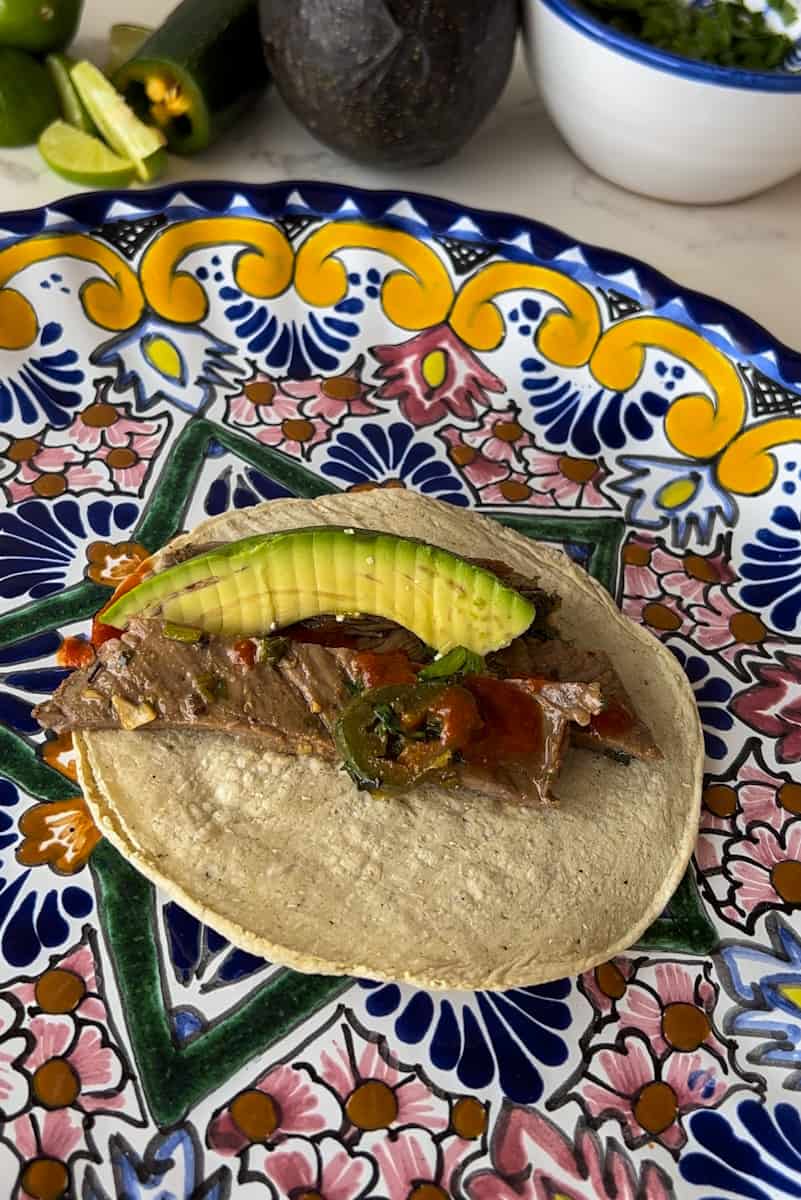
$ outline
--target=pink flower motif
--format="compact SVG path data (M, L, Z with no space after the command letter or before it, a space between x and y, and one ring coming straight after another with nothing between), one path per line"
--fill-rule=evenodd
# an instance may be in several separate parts
M254 1143L275 1143L293 1135L311 1135L319 1133L329 1125L336 1128L341 1122L341 1114L326 1091L308 1078L304 1071L288 1065L279 1065L260 1077L251 1088L241 1092L211 1119L207 1135L209 1145L221 1155L228 1156L240 1154Z
M403 1071L385 1049L366 1038L357 1052L352 1031L348 1025L341 1025L341 1038L321 1049L315 1066L320 1079L339 1097L349 1124L348 1137L355 1137L361 1132L418 1124L435 1133L443 1131L448 1127L450 1116L448 1103L441 1099L414 1073Z
M22 1110L27 1104L29 1093L28 1081L20 1066L28 1048L28 1042L20 1024L20 1014L10 1001L4 996L0 996L0 1110L5 1119L9 1119Z
M743 1086L731 1087L722 1074L720 1064L704 1047L693 1053L673 1052L660 1062L654 1055L643 1035L631 1032L615 1048L603 1047L594 1050L575 1091L564 1097L577 1100L593 1123L599 1125L610 1118L620 1123L626 1144L634 1149L654 1140L676 1154L687 1140L682 1121L686 1114L699 1108L716 1108L727 1095Z
M474 421L485 408L494 405L490 393L500 394L506 389L503 381L489 371L446 324L425 331L398 345L374 346L371 352L381 365L376 375L384 380L377 393L377 398L397 401L404 417L416 426L429 426L449 414L463 420Z
M461 1170L468 1155L476 1156L477 1150L475 1144L457 1137L449 1138L438 1144L428 1130L412 1128L396 1132L368 1134L360 1144L374 1157L379 1169L379 1192L389 1200L408 1200L419 1186L423 1192L427 1185L433 1195L448 1197L456 1194L455 1177Z
M598 1015L605 1017L616 1011L616 1003L624 994L628 982L635 973L636 965L632 960L624 957L617 957L591 970L584 972L579 978L580 989L587 997Z
M746 917L750 927L764 908L783 908L787 911L801 908L801 819L789 823L781 833L764 826L756 826L744 837L728 844L724 859L724 871L734 882L732 908L723 910L723 916Z
M27 1028L33 1039L33 1046L25 1060L25 1068L32 1079L32 1095L35 1102L49 1109L71 1109L78 1124L82 1124L82 1114L111 1112L131 1118L139 1115L138 1105L118 1052L105 1041L102 1029L94 1025L75 1022L72 1016L65 1014L42 1014L32 1017Z
M754 824L768 825L778 831L790 820L801 813L801 785L786 776L776 776L769 772L762 761L760 749L755 747L748 750L747 756L725 777L710 780L704 789L701 822L701 829L729 834L739 832L743 834Z
M674 1193L669 1176L654 1161L646 1160L635 1164L616 1140L611 1139L604 1144L582 1119L577 1123L573 1140L560 1128L537 1111L506 1104L495 1126L491 1147L492 1169L484 1168L468 1177L464 1186L469 1200L552 1200L558 1196L576 1200L672 1200Z
M778 902L771 889L770 880L766 875L762 852L759 866L754 866L754 847L750 841L753 830L773 831L780 843L801 813L801 784L790 775L772 773L765 765L760 748L753 743L747 744L738 760L724 776L708 780L704 788L699 838L695 855L707 896L724 919L740 927L746 927L760 905L776 906ZM791 873L794 868L784 867L778 875Z
M778 664L761 665L754 668L754 673L759 681L734 697L731 706L736 715L747 724L771 738L777 738L776 757L780 763L798 762L801 758L801 656L784 653L777 653Z
M467 441L469 431L463 431L454 426L449 426L442 429L440 435L448 448L448 457L475 488L479 489L505 478L508 474L508 467L499 459L494 460L487 457Z
M7 1126L5 1131L7 1140L12 1144L21 1160L22 1170L17 1200L40 1200L41 1192L36 1185L41 1179L41 1173L45 1170L50 1183L63 1180L64 1194L68 1193L70 1178L69 1159L82 1143L82 1130L74 1121L70 1110L62 1109L44 1112L40 1109L33 1109Z
M228 399L225 418L231 425L249 429L257 440L266 445L279 446L285 453L298 457L307 457L313 447L329 439L332 432L350 415L371 415L380 410L367 399L372 391L360 378L363 361L360 357L348 370L337 376L325 377L320 376L298 381L275 379L255 369L242 386L242 390Z
M643 597L638 598L624 595L621 602L621 610L632 619L650 629L657 637L664 638L674 635L689 636L692 626L691 620L676 597L663 594L659 599L653 600Z
M704 650L719 652L721 657L741 674L746 674L741 660L748 654L763 656L781 646L781 641L771 635L759 615L742 609L734 603L719 585L709 586L705 603L691 606L690 613L696 625L692 635L693 641Z
M289 1138L267 1153L263 1162L263 1173L273 1186L277 1200L292 1200L304 1196L313 1197L317 1200L360 1200L370 1189L375 1172L370 1159L362 1154L354 1153L333 1136L325 1136L319 1142L313 1143L301 1138Z
M454 425L445 426L438 434L448 447L448 457L475 488L480 489L506 479L515 468L520 472L526 467L520 454L524 448L533 444L531 436L519 423L520 409L512 403L504 411L486 411L477 427L464 430Z
M10 986L9 990L23 1006L30 1009L32 1013L70 1013L75 1017L102 1023L107 1019L106 1007L99 995L94 955L89 945L83 942L64 957L52 960L49 968L33 980L16 982Z
M484 505L493 504L518 504L536 507L552 507L553 502L549 495L534 491L526 474L507 469L503 478L478 489L480 503Z
M690 970L681 963L659 963L653 971L653 984L648 983L642 972L627 987L617 1006L617 1017L622 1027L641 1030L649 1040L653 1051L662 1058L673 1050L692 1051L704 1046L725 1065L729 1047L718 1037L713 1025L713 1014L718 994L714 986L699 969Z
M13 478L9 477L4 483L10 503L16 503L34 496L45 498L57 497L67 490L78 492L95 489L106 491L113 490L109 472L103 465L87 461L84 453L73 447L66 445L62 447L41 446L37 449L32 449L26 458L20 458ZM18 448L29 441L33 447L39 445L35 439L20 439L14 445ZM14 451L21 454L25 452L24 448Z
M678 554L667 548L664 542L649 535L636 533L630 535L622 549L622 561L624 565L624 593L629 596L656 599L665 592L687 603L703 603L708 587L714 584L728 584L736 578L728 562L728 542L721 537L715 550L707 555L690 553Z
M600 486L609 473L597 460L593 459L553 454L533 446L522 451L528 471L528 482L535 492L550 496L557 507L611 508L616 506L600 491Z

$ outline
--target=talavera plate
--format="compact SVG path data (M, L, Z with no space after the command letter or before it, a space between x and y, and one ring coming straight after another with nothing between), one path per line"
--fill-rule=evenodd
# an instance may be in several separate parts
M289 1200L663 1200L674 1197L772 1199L801 1195L801 641L801 360L732 308L684 290L645 266L512 216L477 212L429 198L302 183L250 188L221 184L69 199L52 208L0 218L0 704L0 1196ZM145 554L207 516L272 497L401 486L484 511L530 536L561 545L676 653L694 687L706 736L707 774L696 858L675 898L639 947L581 977L503 994L445 993L294 974L241 952L160 895L97 836L76 785L69 743L43 740L30 709L64 678L64 639L87 636L92 614Z

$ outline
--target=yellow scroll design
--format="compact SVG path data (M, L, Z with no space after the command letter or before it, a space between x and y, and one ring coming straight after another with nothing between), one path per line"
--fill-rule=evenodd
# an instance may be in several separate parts
M538 329L535 344L542 354L555 364L566 367L577 367L587 363L601 333L601 317L596 300L589 290L568 276L548 267L504 262L490 264L468 279L459 291L450 316L451 327L460 338L474 349L481 351L493 350L503 341L505 330L503 317L494 300L499 294L524 289L547 293L561 303L567 311L553 311L548 313Z
M720 484L729 491L741 495L753 495L767 490L774 482L777 471L776 461L769 451L782 445L801 441L801 418L788 417L776 419L753 427L743 432L726 448L717 465L717 473Z
M16 243L0 251L0 349L19 350L30 346L37 336L39 325L33 305L18 291L7 286L11 279L29 266L51 259L73 258L96 264L108 278L91 278L82 285L79 295L85 313L93 323L105 329L117 332L129 329L139 320L143 310L143 298L135 273L112 249L84 234L47 234Z
M707 382L713 394L690 393L677 397L665 416L665 432L676 450L689 457L703 459L715 456L735 437L742 427L746 416L746 397L742 382L734 364L720 351L700 335L672 321L657 317L631 317L608 330L601 339L590 361L590 370L602 386L615 391L625 391L633 387L643 372L647 348L663 350L691 365Z
M390 272L384 280L381 293L382 307L387 317L401 328L415 331L435 327L446 318L453 300L453 289L448 272L436 253L422 242L408 233L359 221L335 221L312 233L298 249L295 267L295 286L298 294L307 304L317 307L332 306L344 299L348 291L347 268L336 255L343 249L369 249L385 254L402 265L402 269Z
M278 226L255 218L235 217L213 217L190 220L172 225L151 243L143 256L139 271L142 288L149 305L159 316L178 324L191 324L204 320L208 310L208 300L202 285L189 273L178 269L181 262L195 250L229 244L243 244L247 247L237 256L233 276L239 288L248 295L261 299L274 297L287 289L292 280L293 252L287 237Z

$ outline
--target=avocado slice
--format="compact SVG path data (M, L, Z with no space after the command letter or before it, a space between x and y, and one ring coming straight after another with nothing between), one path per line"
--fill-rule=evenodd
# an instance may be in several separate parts
M401 624L442 654L459 645L481 656L502 647L524 632L536 615L533 604L488 571L444 550L416 540L377 532L325 526L250 537L197 556L154 575L123 595L104 614L104 621L122 630L134 616L155 617L217 635L242 637L262 634L313 616L363 614L381 616Z

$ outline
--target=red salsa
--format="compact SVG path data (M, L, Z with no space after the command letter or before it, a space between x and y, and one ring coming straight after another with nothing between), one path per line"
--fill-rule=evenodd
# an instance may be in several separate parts
M240 664L249 669L255 665L257 656L257 646L255 641L251 637L234 642L232 649L234 656Z
M95 653L93 646L83 637L70 636L63 640L55 655L58 665L71 669L85 668L94 661Z
M472 739L462 752L467 762L486 763L495 762L507 757L531 754L540 749L543 741L542 712L533 695L516 685L488 676L468 676L461 683L475 697L483 725L480 735Z
M418 667L410 661L409 657L403 652L392 652L381 654L365 650L355 656L355 665L360 674L365 687L369 689L392 684L416 684Z
M591 719L589 727L590 732L600 737L611 737L623 735L631 730L635 722L631 713L622 705L612 700L601 712L594 715Z

